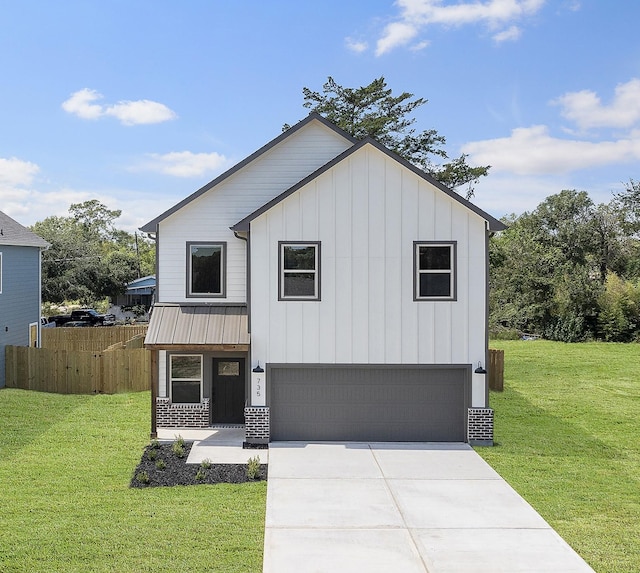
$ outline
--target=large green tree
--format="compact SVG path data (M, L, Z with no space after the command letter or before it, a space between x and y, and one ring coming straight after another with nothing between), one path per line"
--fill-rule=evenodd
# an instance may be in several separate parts
M96 199L87 202L70 205L68 217L51 216L34 224L31 230L52 244L43 254L42 265L42 294L44 302L59 303L76 299L89 307L105 297L113 297L124 291L126 283L143 274L152 274L154 264L153 245L141 237L116 229L115 221L122 213L118 210L110 210Z
M490 166L470 167L464 154L450 161L444 147L446 139L434 129L419 131L415 128L416 118L411 115L416 109L428 102L422 98L414 98L414 94L406 92L394 96L383 77L375 79L368 85L356 88L343 87L339 84L330 76L320 92L303 87L304 107L316 112L358 139L363 139L370 136L454 190L466 186L465 194L468 199L474 194L474 186L480 178L487 175Z

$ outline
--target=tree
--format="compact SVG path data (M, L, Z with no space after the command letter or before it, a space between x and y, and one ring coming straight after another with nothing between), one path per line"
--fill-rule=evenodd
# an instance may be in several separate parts
M42 264L42 295L44 301L54 303L77 300L87 307L106 297L113 297L124 291L125 285L143 272L151 275L154 264L154 249L149 241L115 228L115 219L120 216L120 211L112 211L95 199L84 203L72 204L69 210L71 215L67 217L52 216L34 224L32 230L51 244L50 248L43 253Z
M480 178L487 175L490 166L472 167L467 164L467 156L463 155L447 163L440 164L433 162L449 159L444 149L445 138L434 129L417 132L413 126L417 120L410 115L428 101L422 98L413 99L414 95L405 91L397 96L392 95L392 90L387 88L386 80L381 76L366 86L351 88L341 86L330 76L324 85L321 93L303 87L304 107L316 112L358 139L372 137L399 155L453 189L467 185L466 198L470 198L474 193L474 186ZM289 129L290 125L285 125L283 130Z

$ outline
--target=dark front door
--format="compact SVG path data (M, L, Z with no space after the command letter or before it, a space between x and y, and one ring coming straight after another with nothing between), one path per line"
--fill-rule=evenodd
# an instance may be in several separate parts
M213 358L212 410L212 423L230 423L239 424L244 423L245 385L245 358Z

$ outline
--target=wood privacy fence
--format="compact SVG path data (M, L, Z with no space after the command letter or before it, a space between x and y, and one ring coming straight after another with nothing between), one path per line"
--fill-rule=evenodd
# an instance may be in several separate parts
M488 370L489 374L489 388L492 390L503 391L504 379L504 350L489 349L489 366Z
M86 327L82 328L67 328L63 327L49 328L43 328L41 334L41 347L46 349L57 350L100 352L114 344L127 342L138 335L144 335L147 331L147 325L141 326Z
M143 348L144 332L133 330L147 327L106 327L102 328L67 328L43 329L43 348L7 346L5 350L5 379L7 387L66 394L78 394L132 392L149 390L151 377L151 352ZM79 348L103 344L97 352ZM121 330L120 334L103 332ZM51 335L55 330L60 332Z

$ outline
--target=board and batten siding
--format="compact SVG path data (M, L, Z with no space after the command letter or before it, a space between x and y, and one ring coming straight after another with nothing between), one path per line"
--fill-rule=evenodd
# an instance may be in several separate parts
M251 222L251 327L253 363L436 364L484 364L486 347L486 221L408 169L370 145L366 145ZM457 301L413 301L414 241L455 241L457 246ZM321 241L321 301L278 301L278 241ZM473 398L475 404L484 405L484 395Z
M162 302L196 302L198 298L186 298L186 241L225 241L227 245L227 264L226 297L201 300L220 302L246 302L246 242L235 237L230 227L277 196L348 148L353 144L318 121L314 120L202 195L175 212L160 223L158 250L158 284L157 301Z
M2 289L0 293L0 388L5 386L5 346L11 345L20 346L29 346L29 324L39 323L40 311L40 259L41 255L39 247L0 245L2 272Z

